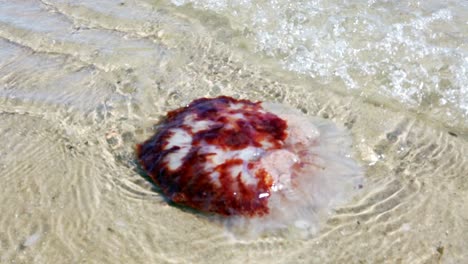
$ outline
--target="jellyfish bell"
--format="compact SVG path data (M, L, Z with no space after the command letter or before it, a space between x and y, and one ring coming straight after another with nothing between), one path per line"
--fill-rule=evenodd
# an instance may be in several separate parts
M160 188L165 196L173 202L199 210L224 223L230 231L243 236L255 236L265 233L274 233L294 229L305 234L312 234L317 231L322 218L334 208L349 199L362 181L362 170L355 161L350 158L351 139L347 132L330 121L306 116L298 110L279 104L255 102L223 96L215 98L203 98L195 100L187 106L169 112L166 119L160 124L156 133L148 140L137 146L137 156L142 167Z

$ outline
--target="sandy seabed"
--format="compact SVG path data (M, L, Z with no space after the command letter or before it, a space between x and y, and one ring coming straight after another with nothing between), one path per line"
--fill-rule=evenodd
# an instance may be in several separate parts
M444 125L419 112L406 110L397 103L377 97L364 97L343 88L341 81L319 84L309 78L282 70L273 60L249 54L249 40L242 37L221 18L166 4L141 1L124 2L102 1L99 5L91 1L0 1L0 179L3 187L0 196L0 263L463 263L468 261L468 177L468 136L462 127ZM196 98L222 95L281 103L295 107L310 116L319 116L345 126L352 132L354 157L366 171L363 189L352 201L336 209L323 224L319 232L311 238L299 239L286 236L267 236L243 241L230 239L221 226L194 212L168 205L135 164L134 146L154 133L153 127L167 111L185 105ZM212 24L218 24L221 29L213 32Z

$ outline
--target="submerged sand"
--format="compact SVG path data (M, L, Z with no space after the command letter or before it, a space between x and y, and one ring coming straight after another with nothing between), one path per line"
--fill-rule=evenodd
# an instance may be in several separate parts
M468 177L468 142L463 127L448 127L421 114L376 97L363 97L345 90L339 81L320 86L311 79L282 70L271 60L254 56L240 47L250 44L216 17L207 16L206 21L195 19L169 5L141 1L116 3L103 1L99 6L90 1L17 1L0 3L0 179L3 187L0 196L0 263L399 263L462 263L468 261ZM153 126L167 111L185 105L197 97L222 95L283 103L299 109L308 115L327 118L350 129L353 139L353 155L366 171L363 189L353 200L331 214L317 235L307 239L294 239L287 236L269 236L243 241L230 240L222 227L193 212L168 205L136 167L134 146L154 133ZM208 25L223 24L222 30L212 32Z

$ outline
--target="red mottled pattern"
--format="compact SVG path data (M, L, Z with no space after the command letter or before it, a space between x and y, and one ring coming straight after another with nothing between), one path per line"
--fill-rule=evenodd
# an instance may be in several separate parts
M263 147L265 151L281 148L287 136L286 130L287 126L286 122L277 116L262 109L260 102L253 102L246 100L238 100L230 97L223 96L215 98L205 98L197 99L187 106L169 112L166 119L160 124L157 133L145 142L137 146L137 155L141 165L168 198L175 202L206 212L228 215L261 216L268 213L268 196L259 194L270 193L270 189L273 183L272 177L262 168L255 170L254 177L258 179L257 184L248 184L242 181L241 173L232 176L230 168L246 162L247 168L251 169L256 166L257 160L245 161L237 157L226 160L224 163L218 164L210 171L206 171L204 163L211 162L210 157L211 153L200 153L201 148L207 143L215 145L226 152L242 149L250 146L261 147L263 142L269 142L269 147ZM185 130L192 138L192 144L188 153L182 160L182 165L175 169L169 167L165 158L179 150L180 146L175 145L165 150L169 140L173 134L170 130L176 128ZM214 122L205 129L193 133L190 126L184 123L186 116L195 114L195 122L206 120ZM211 174L214 171L218 172L221 185L214 184ZM228 118L237 114L242 114L243 118ZM242 107L230 107L238 104Z

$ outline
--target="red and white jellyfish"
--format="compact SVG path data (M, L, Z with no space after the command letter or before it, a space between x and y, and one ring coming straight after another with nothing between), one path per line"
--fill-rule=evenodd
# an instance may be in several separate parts
M143 143L137 146L137 154L140 164L162 191L167 198L176 203L219 216L230 226L251 234L294 228L312 233L316 231L320 218L332 209L350 197L362 180L362 172L359 166L350 156L351 141L349 135L330 121L310 117L294 109L278 104L255 102L222 96L215 98L203 98L195 100L187 106L169 112L165 120L159 124L156 134Z

